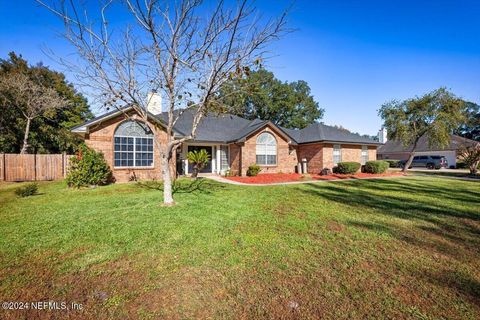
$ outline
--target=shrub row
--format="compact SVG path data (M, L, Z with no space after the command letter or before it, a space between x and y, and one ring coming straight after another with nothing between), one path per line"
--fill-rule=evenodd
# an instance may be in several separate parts
M364 167L364 172L369 173L377 174L381 173L385 173L386 171L389 167L389 162L381 160L377 160L379 161L367 161Z
M339 162L336 167L333 168L333 172L339 174L353 174L357 172L360 169L361 165L360 163L356 162Z
M388 163L390 168L396 168L400 167L401 162L400 160L396 160L387 159L383 161L386 161Z

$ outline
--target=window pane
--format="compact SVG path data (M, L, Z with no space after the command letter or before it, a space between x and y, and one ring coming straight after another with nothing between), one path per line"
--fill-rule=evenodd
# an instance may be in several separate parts
M153 138L149 138L121 137L115 137L114 154L114 165L124 167L147 166L151 166L153 163Z
M266 163L266 156L264 155L257 155L256 158L256 163L261 165L265 165Z
M267 155L267 164L270 165L275 165L276 163L276 155Z

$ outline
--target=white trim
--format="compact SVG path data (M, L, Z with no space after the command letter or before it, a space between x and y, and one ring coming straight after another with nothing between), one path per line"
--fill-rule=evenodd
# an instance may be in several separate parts
M364 165L370 160L369 157L369 150L367 145L362 145L361 147L360 162L363 166ZM366 153L366 157L365 161L363 161L364 155L364 150Z
M91 122L87 124L81 126L72 130L71 131L75 133L88 133L89 131L89 127L98 123L115 117L126 112L131 110L134 107L128 107L123 110L118 110L115 112L107 116L98 118L98 119Z
M336 165L340 162L342 162L342 148L341 144L334 144L332 150L332 161L334 165ZM336 148L339 152L339 161L337 162L335 162L335 154Z

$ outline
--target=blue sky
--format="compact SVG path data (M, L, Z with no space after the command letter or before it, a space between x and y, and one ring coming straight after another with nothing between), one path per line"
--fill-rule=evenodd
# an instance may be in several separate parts
M368 1L308 1L296 0L289 18L290 26L298 30L272 46L275 56L268 62L268 66L281 80L292 81L301 79L308 82L315 98L326 111L323 121L328 124L336 124L361 133L375 134L382 124L376 113L382 103L392 99L405 99L445 86L464 99L480 103L480 22L480 1L410 0ZM0 57L5 58L10 50L20 53L31 63L41 61L55 69L60 68L42 52L42 48L48 48L62 56L68 56L72 51L58 34L62 29L61 23L32 0L9 1L1 0L0 5ZM287 1L257 0L257 6L266 16L277 13L281 8L290 5Z

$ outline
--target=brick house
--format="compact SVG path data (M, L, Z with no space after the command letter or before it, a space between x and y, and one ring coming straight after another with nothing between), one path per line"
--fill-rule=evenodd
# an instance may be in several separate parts
M353 161L362 163L376 159L376 151L380 143L337 128L318 123L313 124L301 130L285 129L268 121L256 120L248 120L231 114L208 114L198 126L195 139L184 143L176 154L176 166L173 171L178 175L191 174L191 166L186 159L187 152L204 148L212 157L201 173L206 174L225 174L227 171L235 175L245 175L249 166L257 163L262 169L261 173L292 173L298 171L299 163L306 162L307 173L318 174L323 168L332 168L340 161ZM147 127L140 122L125 117L125 113L134 111L126 109L121 111L116 110L100 116L72 129L73 132L83 136L86 144L94 149L103 153L114 174L116 181L127 181L137 179L161 179L160 160L159 150L155 147L154 139L161 144L166 138L166 131ZM174 129L176 135L180 137L190 133L193 116L191 112L185 111L177 122ZM168 116L164 113L150 114L150 120L165 123Z

